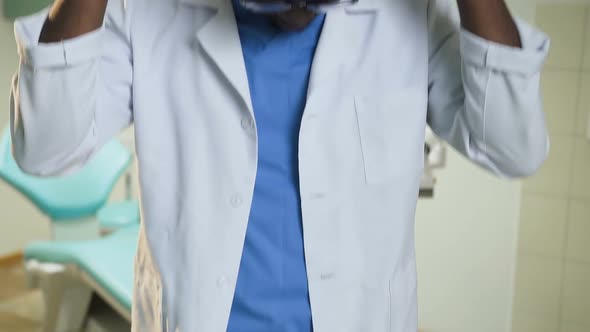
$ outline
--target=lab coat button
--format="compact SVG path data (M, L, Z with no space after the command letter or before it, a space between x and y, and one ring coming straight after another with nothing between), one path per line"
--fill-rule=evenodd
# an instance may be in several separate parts
M325 198L326 194L321 192L317 192L315 193L311 193L309 197L313 200L317 200Z
M242 203L242 199L240 195L239 194L235 194L231 196L230 202L233 207L239 207Z
M225 287L227 284L228 283L228 279L224 276L220 276L217 281L217 286L221 288Z
M311 113L307 115L307 120L313 120L317 118L319 116L315 113Z
M325 281L327 281L333 279L335 277L335 273L323 273L325 274L321 274L320 279L320 280Z
M252 130L254 126L252 121L248 118L244 118L241 122L241 125L244 130L250 131Z

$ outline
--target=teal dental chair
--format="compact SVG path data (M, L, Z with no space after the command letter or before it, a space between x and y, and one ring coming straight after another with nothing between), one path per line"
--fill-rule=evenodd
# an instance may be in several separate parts
M24 250L25 264L30 287L41 288L45 306L45 316L43 324L43 332L114 332L130 330L132 296L133 288L133 263L138 239L139 225L134 225L116 231L99 239L84 241L49 241L33 243Z
M114 140L105 145L89 163L76 173L64 177L42 178L29 175L20 170L11 153L11 139L9 130L5 130L0 141L0 178L16 189L33 203L40 211L51 219L52 239L57 240L68 240L89 239L99 237L101 233L105 233L126 226L139 223L139 210L137 201L129 200L113 204L105 205L116 183L129 167L132 159L131 153L120 143Z

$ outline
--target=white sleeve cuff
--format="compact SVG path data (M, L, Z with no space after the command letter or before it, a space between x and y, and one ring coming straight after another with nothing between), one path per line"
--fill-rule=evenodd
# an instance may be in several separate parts
M522 20L516 19L516 24L519 31L522 44L522 48L518 48L500 44L486 40L464 29L461 32L461 54L464 62L483 68L489 68L503 72L514 73L529 75L540 72L547 56L550 44L549 38L545 34L529 25Z
M66 67L86 62L95 58L100 54L102 43L103 27L83 35L70 39L59 42L43 44L38 42L40 33L49 11L45 10L37 14L31 16L18 19L15 23L15 36L20 57L22 64L35 68Z

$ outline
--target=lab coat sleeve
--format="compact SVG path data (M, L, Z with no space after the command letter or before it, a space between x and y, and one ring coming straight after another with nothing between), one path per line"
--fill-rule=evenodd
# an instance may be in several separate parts
M47 16L47 10L35 15L17 20L15 24L15 33L20 59L19 69L13 80L10 101L10 122L13 145L13 154L18 164L25 172L39 176L52 176L66 174L83 166L103 144L132 122L131 88L133 75L129 31L129 11L122 1L110 1L102 28L84 35L60 42L44 44L38 43L40 32Z
M428 124L436 134L447 141L469 159L503 177L513 178L533 175L548 156L549 142L539 89L541 70L549 48L549 40L545 35L520 20L516 20L522 43L522 48L515 48L488 41L460 28L457 11L448 0L431 0L429 6L429 36L430 40Z

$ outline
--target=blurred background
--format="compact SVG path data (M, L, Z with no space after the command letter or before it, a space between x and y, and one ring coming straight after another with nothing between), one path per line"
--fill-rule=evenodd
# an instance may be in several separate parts
M508 0L513 13L543 29L552 39L551 53L544 72L542 90L552 143L549 159L537 175L521 182L510 182L498 179L475 167L451 150L447 151L435 140L430 141L433 155L425 160L428 165L417 213L416 226L418 260L420 329L427 332L590 332L590 1L546 0ZM103 160L119 160L105 175L100 161L81 178L73 179L68 183L36 183L15 173L3 149L4 129L8 123L8 99L9 83L18 63L13 33L12 18L38 8L42 1L28 0L4 0L3 14L0 20L0 83L0 91L5 91L5 106L0 108L0 332L41 331L44 312L60 307L59 297L43 297L40 289L59 289L76 282L64 277L63 265L43 265L43 255L49 252L78 262L97 258L92 246L105 245L92 234L105 235L137 223L137 184L133 153L132 129L122 134L117 143L104 153ZM131 266L124 266L121 286L100 282L100 271L67 270L92 284L92 294L79 289L81 301L68 308L75 315L82 310L95 310L95 318L105 313L111 318L104 320L97 319L93 331L128 330L128 288ZM80 247L55 247L51 240L69 240L73 238L88 239L89 243ZM123 263L132 261L133 240L132 245L120 249L130 253L120 256ZM63 322L55 322L55 331L67 331ZM119 255L107 255L107 264ZM47 275L62 277L47 282ZM110 247L119 248L117 238ZM62 256L73 249L73 257ZM67 201L54 200L55 194Z

